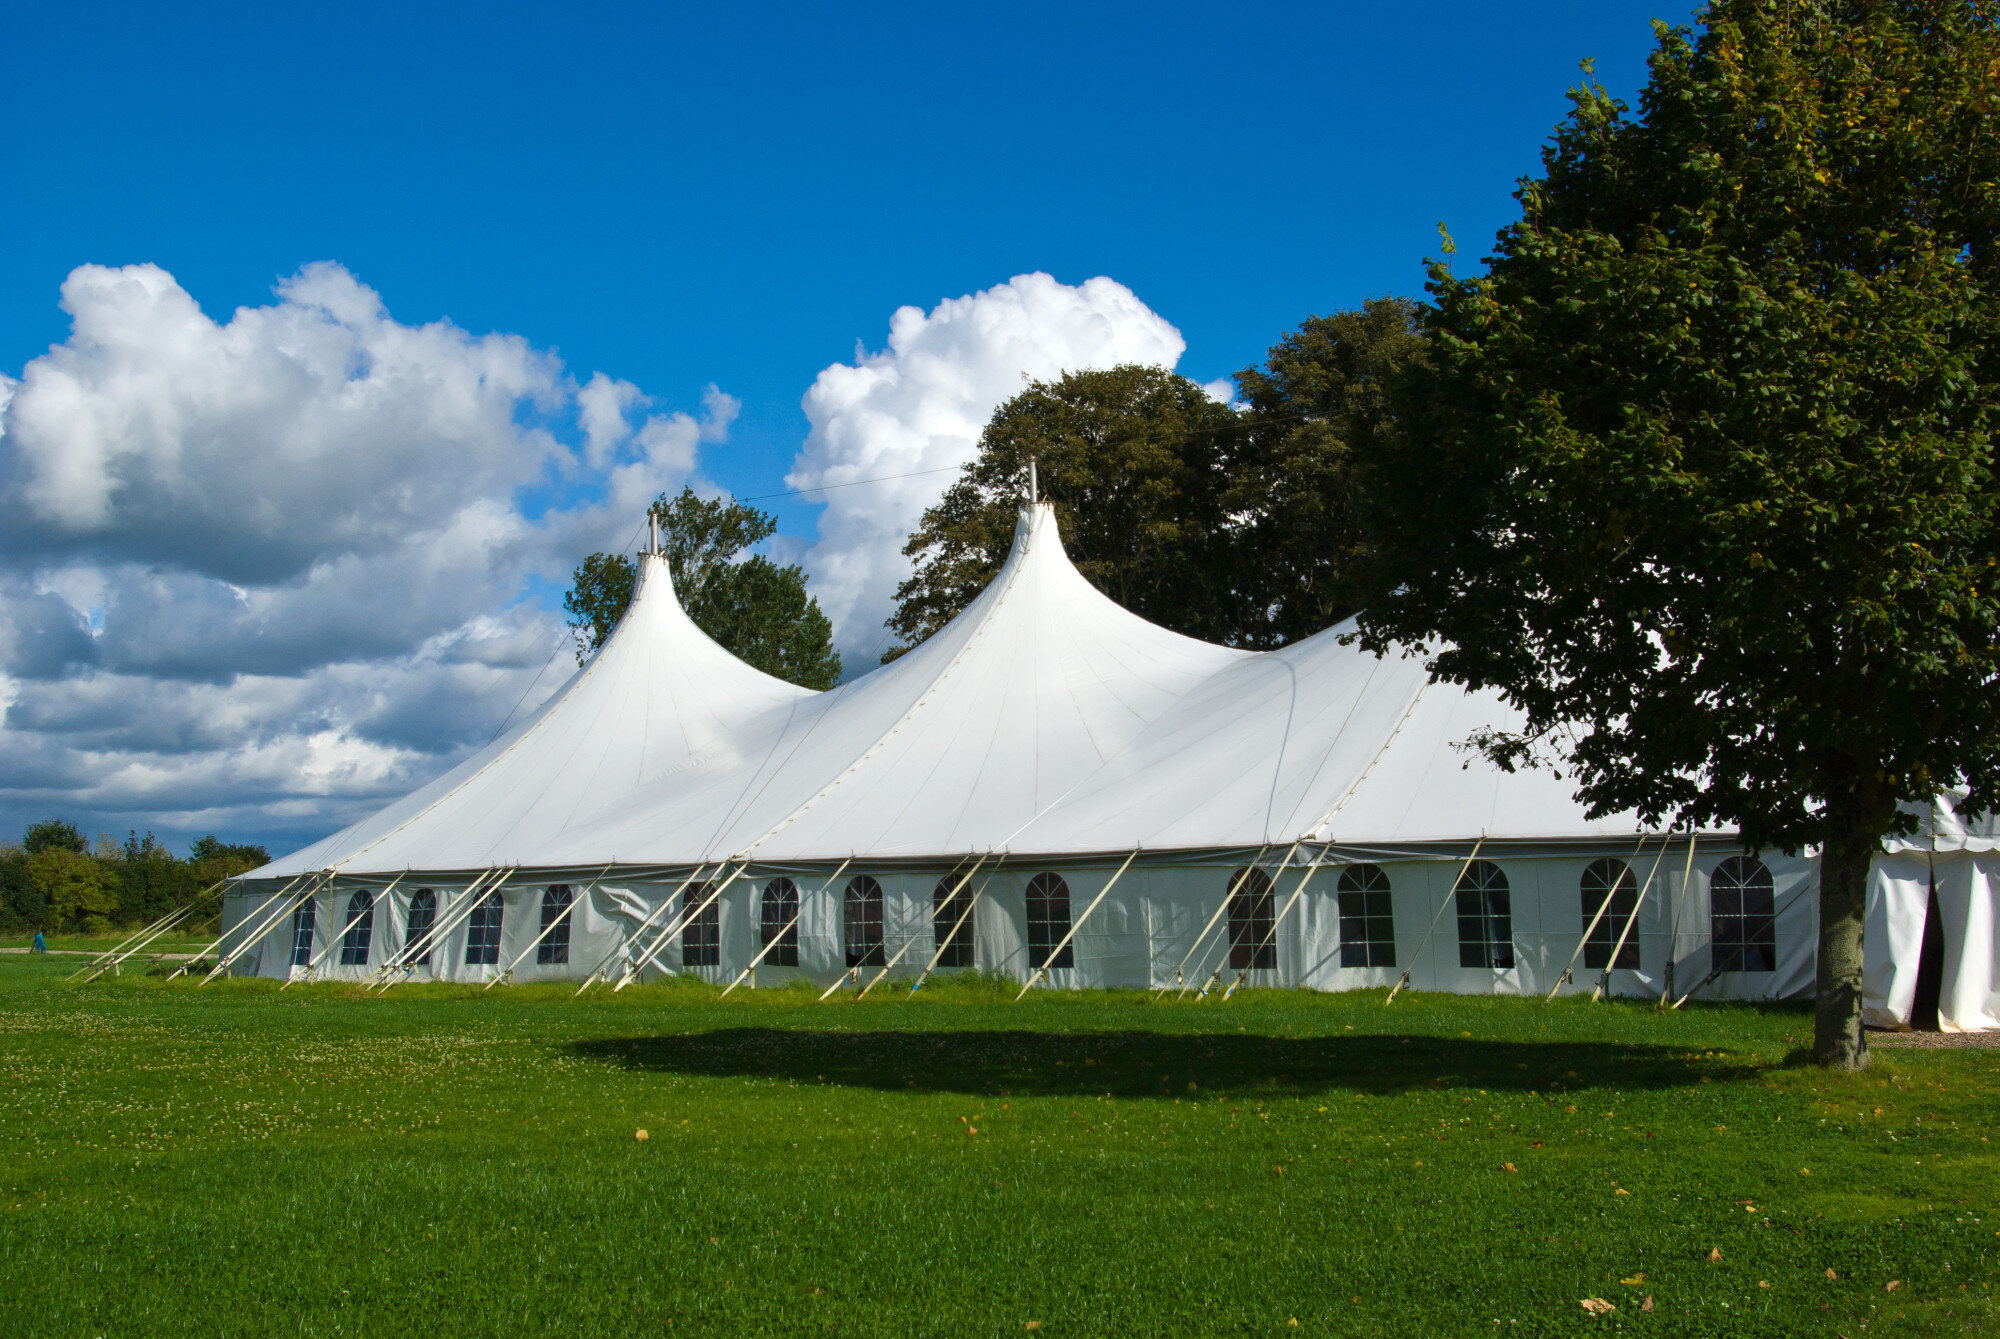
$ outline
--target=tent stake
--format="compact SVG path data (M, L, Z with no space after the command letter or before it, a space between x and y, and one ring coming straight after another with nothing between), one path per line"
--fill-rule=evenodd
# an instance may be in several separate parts
M1453 882L1419 945L1410 965L1402 973L1385 1000L1385 1005L1392 1004L1397 995L1410 981L1416 962L1420 959L1445 909L1455 902L1458 882L1462 881L1483 845L1484 836L1482 832Z
M1661 863L1668 849L1669 839L1663 838L1660 850L1644 884L1640 890L1632 913L1627 919L1623 930L1613 948L1607 963L1591 996L1592 1004L1600 1001L1608 988L1612 972L1636 922Z
M1060 957L1062 952L1071 942L1082 926L1131 864L1139 852L1139 848L1135 847L1111 878L1103 887L1081 916L1073 922L1069 931L1047 956L1043 965L1037 969L1016 999L1017 1004L1050 970L1050 964Z

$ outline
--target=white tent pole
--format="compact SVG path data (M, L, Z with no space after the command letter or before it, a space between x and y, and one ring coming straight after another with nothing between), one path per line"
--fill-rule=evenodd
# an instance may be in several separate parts
M632 981L649 965L654 961L669 939L685 930L687 924L707 903L690 911L683 906L679 913L673 911L674 902L684 899L685 891L695 882L691 875L662 905L669 914L670 919L663 923L654 938L644 945L638 956L626 964L614 989L614 993ZM719 862L715 874L721 875L728 862Z
M1038 968L1016 998L1017 1004L1047 974L1051 965L1070 943L1089 917L1102 902L1139 853L1139 848L1135 847L1111 878L1087 907L1082 915L1074 920L1069 930L1062 939L1048 954L1042 967Z
M1622 874L1613 879L1613 883L1586 925L1571 958L1545 998L1545 1002L1552 1001L1562 985L1569 981L1577 960L1581 957L1591 935L1609 908L1618 883L1622 881ZM1627 867L1641 855L1647 834L1641 833L1633 854L1627 861ZM1665 852L1667 844L1663 841L1661 853ZM1656 856L1655 869L1659 862Z
M207 973L197 985L204 986L246 953L250 947L261 942L287 915L295 912L300 905L317 895L319 884L310 884L305 891L294 896L290 904L277 907L260 923L254 933L248 934L236 948L227 954L219 954L216 966ZM313 876L323 883L333 876L329 873Z
M1677 957L1681 918L1687 902L1696 838L1695 826L1691 821L1688 848L1681 883L1680 896L1675 904L1668 953L1663 978L1663 992L1658 1006L1664 1008L1670 1003L1674 987L1675 965Z
M426 936L424 955L437 951L444 943L446 937L468 922L472 916L487 900L497 895L518 870L517 866L507 869L474 896L468 892L452 910L456 914L451 917L440 916L430 935ZM382 993L412 976L416 959L422 955L411 953L404 958L401 980L394 976L386 977L379 988Z
M371 915L380 899L386 897L409 871L397 875L393 881L378 894L373 894L368 908L364 912L355 913L341 929L329 939L327 946L316 953L307 966L306 977L308 978L346 937L363 915ZM280 990L285 990L299 978L288 978Z
M1457 886L1476 859L1483 844L1485 834L1482 833L1447 892L1410 964L1401 974L1385 1001L1385 1005L1392 1003L1402 988L1409 983L1416 963L1421 957L1445 909L1455 902Z
M82 983L86 984L109 970L113 970L188 918L229 881L225 878L212 885L119 946L125 950L109 956L101 955L98 961L68 978L73 981L83 971L90 971Z
M114 946L97 954L65 979L73 980L92 969L113 965L114 961L121 961L131 953L122 952L132 945L134 952L144 944L136 941L149 942L188 913L192 908L212 894L218 887L227 882L225 877L185 903L171 908L167 913L137 930Z
M990 881L990 876L974 894L943 940L938 945L923 971L912 985L910 992L913 996L933 972L947 949L973 912ZM971 875L948 895L947 901L957 896L969 879Z
M1324 860L1327 848L1322 846L1321 851L1304 871L1291 896L1275 917L1271 928L1252 952L1251 959L1253 966L1258 953L1275 938L1278 930L1291 909L1299 901L1308 882ZM1248 966L1242 969L1223 997L1223 1002L1227 1002L1244 983L1253 967Z
M764 945L747 966L717 998L724 998L739 985L753 974L755 969L798 923L801 918L806 899L802 893L798 909L790 920ZM851 857L844 859L829 878L822 883L819 892L824 893L852 861Z
M1615 944L1591 997L1593 1003L1601 1000L1609 985L1611 974L1643 907L1652 883L1670 844L1670 836L1662 839L1662 844L1648 875L1637 896L1633 910Z
M373 987L407 962L414 961L420 948L427 954L441 924L459 909L460 902L450 900L451 895L448 891L441 895L444 900L443 908L434 911L431 927L415 941L407 939L407 918L405 924L405 944L385 957L384 962L363 981L364 990ZM463 893L468 898L477 893L486 882L498 873L498 866L480 872Z
M238 924L247 925L273 903L282 897L308 875L303 873L292 878L250 913ZM189 967L212 952L218 952L228 936L228 931L222 931L217 939L194 957L186 961L168 977L169 981L188 971ZM226 892L223 900L226 908Z
M705 861L696 866L679 887L655 908L619 943L606 952L592 972L579 987L572 999L581 995L604 979L605 971L620 952L629 949L653 924L656 917L668 911L674 898L694 880L706 866Z
M489 990L503 978L510 978L513 970L525 957L542 943L560 925L569 919L577 904L594 889L611 867L608 863L582 892L573 896L571 900L551 923L541 931L528 946L505 966L502 971L487 982L481 991Z
M447 936L466 923L486 898L495 893L512 877L516 867L507 868L504 873L495 867L470 886L438 915L431 928L417 944L406 945L392 971L386 969L377 988L383 993L400 982L394 971L402 973L401 980L406 980L414 973L414 962L440 949ZM490 883L485 880L497 873Z
M893 969L916 941L914 930L906 939L904 946L891 958L887 961L881 970L860 992L856 999L862 998L886 977L889 971ZM972 869L953 889L947 900L956 896L987 858L983 854L976 861Z
M1182 986L1181 995L1185 994L1185 969L1205 942L1208 936L1228 908L1229 897L1227 892L1215 912L1204 926L1177 969L1174 982L1160 988L1154 998L1156 1002L1177 984ZM1259 849L1250 866L1255 867L1269 850L1268 844Z
M1223 950L1213 971L1208 973L1197 994L1197 1000L1205 999L1206 995L1218 983L1223 972L1227 969L1228 953L1230 946L1226 932L1218 941ZM1272 881L1274 886L1291 864L1303 842L1301 839L1290 847ZM1241 883L1233 880L1229 888L1229 895L1224 901L1225 911L1230 900L1240 891Z
M678 915L671 911L675 900L683 900L687 889L694 881L691 875L662 905L670 913L670 918L636 958L627 964L614 988L614 993L628 985L655 960L669 939L685 930L686 926L706 905L706 901L691 911L684 907ZM727 862L718 863L716 873L721 874Z
M614 994L629 985L651 963L673 934L683 932L695 919L721 896L723 892L748 870L747 860L710 892L706 898L692 911L683 916L678 925L662 932L645 958L625 973L614 988Z

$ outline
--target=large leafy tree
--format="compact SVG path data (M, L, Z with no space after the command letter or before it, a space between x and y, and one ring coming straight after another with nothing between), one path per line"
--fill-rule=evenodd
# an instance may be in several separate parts
M1425 344L1415 303L1403 298L1367 300L1360 309L1310 317L1271 348L1265 362L1235 374L1245 431L1232 465L1226 500L1237 529L1233 566L1247 596L1237 607L1242 621L1229 640L1255 647L1277 646L1310 635L1353 615L1361 604L1363 542L1355 462L1393 438L1392 388L1422 360Z
M702 499L686 488L676 498L663 495L650 506L679 599L692 620L723 647L758 669L812 689L830 689L842 673L829 621L808 592L801 567L777 564L761 554L739 555L776 533L774 516L730 499ZM579 661L601 646L629 605L637 573L633 559L621 554L594 553L576 568L564 603L577 636Z
M892 659L942 627L982 590L1006 559L1031 458L1037 462L1041 492L1054 505L1068 552L1084 576L1112 599L1164 626L1209 640L1233 641L1243 621L1225 507L1229 460L1242 431L1237 415L1185 378L1156 367L1128 365L1105 370L1069 373L1052 382L1035 382L997 410L982 434L979 453L938 504L926 511L904 548L917 570L897 590L897 608L887 623L901 641L883 658Z
M2000 49L1992 0L1716 0L1695 30L1661 28L1637 115L1593 85L1580 90L1483 273L1459 279L1434 266L1431 370L1413 379L1397 445L1372 454L1370 531L1382 592L1361 618L1368 645L1420 644L1441 678L1500 689L1526 713L1522 732L1484 742L1505 763L1545 749L1566 760L1592 809L1739 826L1747 844L1821 848L1816 1054L1826 1064L1861 1066L1862 912L1870 857L1944 786L1963 785L1979 807L2000 801L1994 440L2000 319Z

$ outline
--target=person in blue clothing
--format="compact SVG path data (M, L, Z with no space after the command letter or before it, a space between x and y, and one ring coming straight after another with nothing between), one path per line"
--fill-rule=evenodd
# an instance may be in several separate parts
M47 953L47 948L46 943L42 932L38 929L34 936L32 946L32 952L37 953Z

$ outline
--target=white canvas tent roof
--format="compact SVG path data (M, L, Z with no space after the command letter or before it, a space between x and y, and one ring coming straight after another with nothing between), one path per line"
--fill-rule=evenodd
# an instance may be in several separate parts
M1104 597L1068 561L1049 505L1024 506L1011 553L991 585L944 629L902 658L824 694L791 687L743 665L702 634L676 605L663 561L648 557L630 612L601 652L528 722L440 779L373 817L258 872L263 877L332 868L348 873L519 867L682 866L725 860L949 859L986 852L1058 854L1257 847L1309 838L1391 843L1498 837L1592 839L1633 833L1630 816L1587 819L1563 782L1544 772L1504 773L1456 746L1478 727L1506 725L1512 717L1496 698L1432 683L1416 659L1381 659L1342 643L1345 626L1266 654L1211 645L1159 628Z
M256 872L260 878L333 868L349 871L483 869L554 842L575 822L596 812L598 796L631 794L706 751L726 746L736 729L813 694L745 665L703 633L680 608L665 558L648 554L640 556L634 594L626 615L598 653L527 719L437 779L372 816Z

